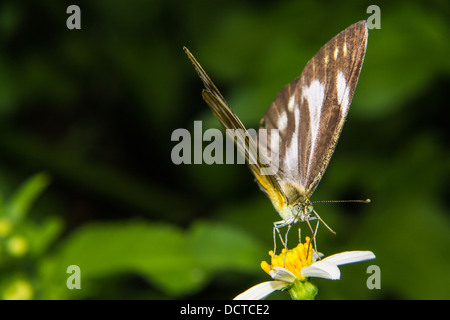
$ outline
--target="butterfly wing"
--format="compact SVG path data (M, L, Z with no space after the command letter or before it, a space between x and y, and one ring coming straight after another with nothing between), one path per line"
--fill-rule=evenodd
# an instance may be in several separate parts
M344 30L323 46L307 64L299 77L282 89L266 112L263 119L264 126L270 133L270 129L278 129L280 142L278 153L279 161L279 182L287 197L288 203L298 199L298 192L292 192L292 184L302 193L301 197L309 198L317 186L332 156L348 112L361 69L365 54L368 35L366 21L360 21Z
M240 120L232 110L222 95L201 66L187 48L184 47L184 50L193 64L198 74L204 84L205 88L202 93L204 99L211 109L215 117L220 121L224 128L233 130L233 137L238 150L245 158L246 162L257 181L260 187L269 197L274 204L283 207L286 202L286 198L281 189L275 176L270 170L267 165L268 161L264 156L259 153L257 149L257 144L254 139L250 136L247 130ZM225 130L229 134L229 130Z

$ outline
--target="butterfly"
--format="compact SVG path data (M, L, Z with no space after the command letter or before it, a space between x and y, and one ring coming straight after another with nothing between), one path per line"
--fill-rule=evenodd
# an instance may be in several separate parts
M215 116L227 130L231 129L236 131L234 143L243 155L260 188L269 198L283 220L274 222L274 243L276 230L287 225L289 229L295 222L306 221L315 237L317 230L312 230L309 220L317 219L322 222L331 230L315 211L310 198L320 181L328 165L334 151L348 113L364 60L367 45L368 31L366 21L360 21L348 27L325 44L306 65L300 76L283 88L264 114L257 138L252 138L245 127L201 66L188 49L184 46L184 50L193 64L205 87L202 93L203 97ZM273 172L268 164L275 164L277 170ZM287 231L285 241L280 237L286 247ZM262 154L259 149L266 150Z

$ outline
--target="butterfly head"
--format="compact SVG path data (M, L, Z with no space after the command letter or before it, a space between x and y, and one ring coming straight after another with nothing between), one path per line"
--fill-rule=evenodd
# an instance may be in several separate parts
M308 199L304 199L295 202L284 207L279 210L280 216L282 217L286 224L291 224L304 221L309 220L313 211L313 207L312 202Z
M296 222L309 220L310 217L313 212L313 206L306 193L305 189L302 185L297 183L293 181L280 181L279 188L276 193L277 194L283 195L277 198L270 197L275 208L278 212L286 224L296 223ZM281 197L284 201L274 201Z
M309 220L310 216L313 211L313 206L310 200L306 199L294 204L291 208L292 215L293 215L295 219L295 223L297 221L304 221Z

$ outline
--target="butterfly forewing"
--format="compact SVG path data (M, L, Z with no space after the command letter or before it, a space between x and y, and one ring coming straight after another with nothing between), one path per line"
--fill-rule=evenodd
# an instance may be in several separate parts
M233 138L238 150L245 158L245 160L260 187L269 197L274 205L278 207L283 207L286 203L286 199L275 175L269 173L267 168L264 164L268 164L268 160L264 159L262 154L258 152L257 144L249 134L247 130L235 113L232 110L222 95L201 66L187 48L183 48L191 61L204 84L205 88L202 94L204 99L211 109L214 115L221 123L225 129L232 129L235 134ZM226 130L227 134L231 131Z
M361 21L344 30L324 45L308 63L299 77L282 89L264 115L264 129L278 129L280 141L279 150L279 169L277 177L281 187L286 195L289 203L309 198L318 184L330 160L345 121L362 66L366 49L368 33L365 21Z

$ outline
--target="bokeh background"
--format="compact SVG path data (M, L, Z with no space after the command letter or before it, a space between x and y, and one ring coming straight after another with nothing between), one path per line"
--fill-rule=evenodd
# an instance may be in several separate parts
M323 44L351 24L369 17L365 10L373 3L381 7L381 30L369 30L368 50L351 110L335 154L312 200L373 199L371 204L318 204L314 207L338 235L321 228L318 240L319 250L327 255L348 250L372 250L378 257L373 261L343 266L341 281L315 280L319 290L318 299L450 299L450 235L450 162L449 143L450 33L448 1L230 1L74 1L0 2L0 296L9 299L230 299L251 286L270 279L258 266L272 247L272 222L280 219L267 198L258 189L246 165L173 165L170 152L177 143L170 138L176 128L192 130L194 120L203 120L203 129L220 127L201 98L202 85L181 47L186 46L193 52L246 126L256 128L262 115L280 89L299 75L305 64ZM81 9L81 30L66 29L66 7L76 3ZM368 290L366 268L373 263L381 269L381 290ZM81 270L81 290L67 290L67 266L78 265ZM282 291L269 297L273 299L290 298Z

